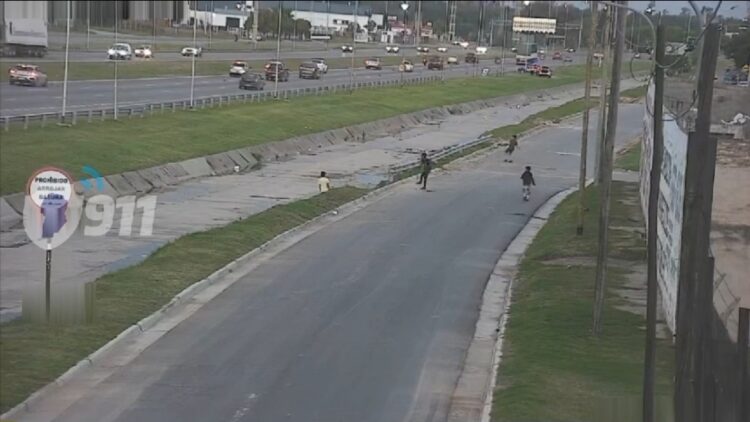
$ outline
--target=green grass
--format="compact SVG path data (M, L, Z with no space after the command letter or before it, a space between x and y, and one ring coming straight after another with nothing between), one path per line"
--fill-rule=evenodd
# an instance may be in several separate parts
M597 236L594 212L588 211L586 232L582 237L575 234L578 198L573 194L559 206L530 246L520 266L504 343L504 356L500 366L497 387L494 394L492 421L577 421L604 422L640 420L640 402L644 348L644 317L615 308L625 301L611 290L624 284L626 271L610 267L604 315L604 332L598 339L590 335L593 295L594 268L589 266L569 266L544 262L553 258L577 256L594 256ZM642 228L637 184L614 182L611 227ZM645 245L639 234L624 230L612 230L610 257L643 262L645 258ZM669 341L659 341L657 353L657 393L661 403L670 403L673 352ZM586 205L589 210L597 209L598 189L593 187L586 190ZM615 406L629 407L630 413L620 410L619 418L608 418L604 409Z
M166 113L143 119L83 123L67 128L52 126L9 131L0 137L0 194L22 191L31 172L42 166L52 165L64 168L75 177L82 177L82 166L89 164L104 174L112 174L205 155L389 117L437 106L508 95L531 90L565 85L582 80L583 67L571 66L558 71L555 78L547 79L518 75L502 77L453 79L440 84L362 90L351 94L341 94L318 97L302 97L287 101L248 104L189 112Z
M507 139L514 135L521 133L546 122L564 118L571 115L585 110L585 102L583 98L575 99L559 106L553 107L529 116L517 124L503 126L490 131L489 134L496 138ZM590 100L590 107L595 107L598 103L594 99Z
M363 195L367 190L345 187L307 199L275 207L223 227L184 236L162 247L142 263L104 276L96 281L96 300L97 318L92 324L69 326L51 326L18 320L0 326L0 379L0 413L6 411L35 391L53 380L77 362L100 347L123 330L155 311L183 289L207 276L243 254L257 247L281 233Z
M631 171L637 171L640 169L641 149L641 145L640 141L631 145L623 152L618 154L615 161L615 167L621 169Z
M642 85L637 87L622 91L620 95L621 98L625 98L636 99L640 98L645 97L647 91L648 85Z
M117 61L118 79L131 79L151 77L182 76L191 76L192 60L189 56L179 61L159 61L136 59L129 61ZM70 62L68 72L69 80L99 80L114 79L114 71L115 61L108 62ZM203 76L220 75L228 75L232 60L205 60L201 58L196 58L196 75ZM40 65L47 74L50 81L62 81L64 74L64 62L45 62ZM330 69L341 69L351 67L351 58L334 58L326 60ZM395 65L401 62L402 56L387 56L380 59L385 66ZM284 59L284 63L294 72L305 59ZM266 62L265 60L245 60L251 68L257 71L261 71ZM0 63L0 67L10 66L20 62L16 60L3 59ZM355 62L355 67L364 67L364 57L356 57ZM8 83L8 76L7 72L0 72L0 82ZM238 52L236 60L243 60L243 53ZM415 60L414 56L405 58Z

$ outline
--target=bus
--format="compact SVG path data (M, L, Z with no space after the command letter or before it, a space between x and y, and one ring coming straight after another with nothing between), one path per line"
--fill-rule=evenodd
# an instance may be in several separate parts
M538 47L536 43L520 43L516 45L516 66L525 66L530 60L535 62L539 60L539 52Z

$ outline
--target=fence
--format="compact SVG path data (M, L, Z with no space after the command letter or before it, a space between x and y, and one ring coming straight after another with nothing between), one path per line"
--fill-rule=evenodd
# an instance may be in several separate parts
M152 115L181 110L212 108L241 103L263 102L275 99L287 99L306 96L319 96L370 88L393 87L405 85L421 85L443 81L442 75L430 75L400 80L380 80L355 82L353 86L349 83L343 83L313 87L293 88L278 91L276 95L271 91L202 97L194 99L192 107L189 99L157 103L131 104L118 107L117 112L118 118L124 117L129 118L137 117L141 118ZM114 107L69 111L64 114L60 112L21 115L13 116L0 116L0 120L4 131L9 131L11 127L26 129L35 124L43 127L49 124L65 123L73 125L84 122L102 121L116 116Z

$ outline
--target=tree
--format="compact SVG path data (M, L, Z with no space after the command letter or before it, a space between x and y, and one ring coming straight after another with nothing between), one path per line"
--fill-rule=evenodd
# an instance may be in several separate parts
M739 31L738 34L730 38L725 36L722 48L726 57L733 60L735 65L739 68L747 64L750 64L750 30Z

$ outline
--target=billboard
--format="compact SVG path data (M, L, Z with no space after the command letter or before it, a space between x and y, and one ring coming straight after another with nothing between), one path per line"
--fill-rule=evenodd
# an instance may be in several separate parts
M556 19L521 17L518 16L513 18L512 30L515 32L539 33L546 34L554 34L556 30Z
M674 334L676 327L676 313L680 266L681 237L683 222L683 210L685 191L685 175L687 156L688 135L682 131L676 120L664 118L663 137L664 141L657 213L657 281L667 324ZM653 111L654 85L650 84L647 94L644 121L644 132L642 138L642 148L640 178L640 192L642 211L647 215L649 195L649 180L652 160L653 138Z

